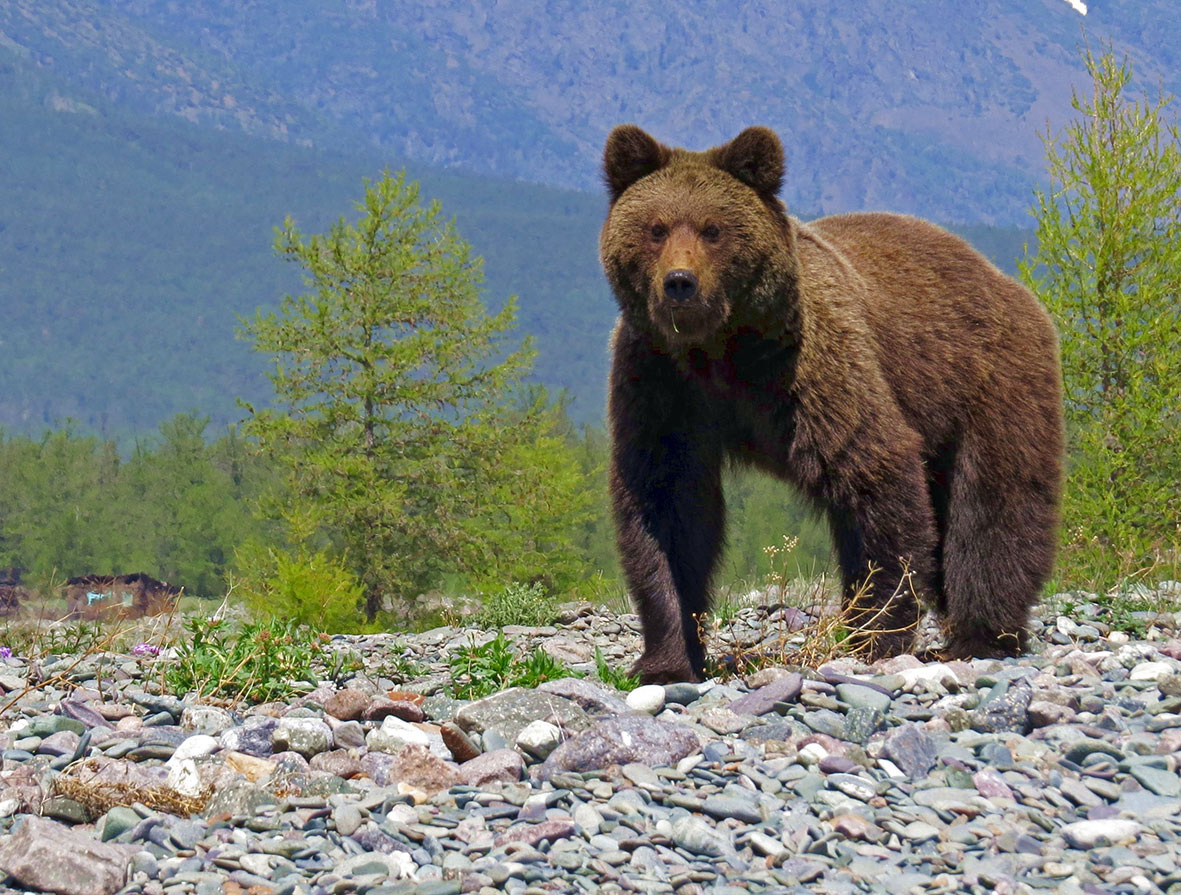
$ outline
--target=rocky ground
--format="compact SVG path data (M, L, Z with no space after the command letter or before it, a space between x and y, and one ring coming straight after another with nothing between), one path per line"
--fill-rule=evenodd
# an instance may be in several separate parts
M32 675L69 682L26 690L31 664L17 655L0 659L0 748L0 891L230 895L625 892L1013 893L1181 893L1181 614L1159 615L1140 639L1108 627L1096 607L1083 603L1067 617L1043 609L1033 654L1018 659L924 664L908 656L869 667L841 658L813 670L776 667L721 682L615 691L593 678L595 648L618 668L639 652L636 617L571 611L558 626L505 630L523 649L540 646L591 677L559 680L470 702L447 698L448 658L480 632L446 627L422 634L336 637L330 647L360 656L360 665L333 683L307 682L300 697L276 704L221 706L159 691L158 658L108 653L39 662ZM745 609L714 639L713 650L758 643L792 611ZM1163 595L1181 604L1181 584L1164 583Z

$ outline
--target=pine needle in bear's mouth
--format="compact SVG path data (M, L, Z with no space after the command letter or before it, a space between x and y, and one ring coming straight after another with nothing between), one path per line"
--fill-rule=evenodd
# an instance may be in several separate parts
M674 332L678 334L680 333L679 329L678 329L675 317L675 310L670 310L670 318Z

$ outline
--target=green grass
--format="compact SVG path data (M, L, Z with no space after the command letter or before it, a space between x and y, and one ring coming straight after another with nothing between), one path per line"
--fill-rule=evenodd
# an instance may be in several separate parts
M580 676L539 647L530 654L522 656L515 652L503 631L499 631L494 639L485 644L461 647L452 658L450 664L452 679L448 692L453 698L478 699L512 687L534 688L543 681Z
M184 625L189 637L178 644L175 660L164 669L163 678L167 691L178 694L193 692L204 698L218 698L232 701L263 702L285 698L298 693L297 682L319 680L312 664L323 648L323 636L293 622L274 619L261 622L247 622L239 627L222 619L189 618Z

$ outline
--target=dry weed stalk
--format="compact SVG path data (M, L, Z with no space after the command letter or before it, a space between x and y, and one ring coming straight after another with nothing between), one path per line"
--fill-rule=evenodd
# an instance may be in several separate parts
M83 806L91 818L95 818L118 806L130 806L139 803L151 809L185 817L199 813L204 810L214 793L213 786L206 786L198 796L186 796L164 785L146 786L125 782L114 782L98 779L101 766L92 758L70 765L54 778L51 789L54 794L72 799Z
M913 572L903 559L903 574L895 591L881 604L871 603L872 580L878 569L873 566L851 599L838 606L825 575L806 581L801 598L773 611L774 629L763 633L755 645L744 644L738 636L730 637L732 652L720 663L726 672L740 674L771 666L817 667L842 656L869 656L875 654L879 639L914 632L917 622L902 627L890 621L899 612L899 601L919 602L913 584ZM771 582L785 598L793 584L798 591L799 582L787 575L783 562L798 543L798 539L784 536L782 544L763 548L772 563ZM715 616L698 616L698 629L704 643L720 641L722 632L734 621L721 621ZM796 626L787 608L800 610L809 620L802 626Z

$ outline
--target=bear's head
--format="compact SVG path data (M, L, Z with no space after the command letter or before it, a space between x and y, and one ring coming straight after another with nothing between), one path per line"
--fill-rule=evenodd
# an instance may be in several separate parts
M700 153L664 146L635 125L620 125L609 135L604 154L604 177L612 203L599 240L602 263L623 314L633 326L650 327L671 346L699 345L740 325L756 325L775 310L796 280L793 231L778 196L784 172L783 148L777 136L767 128L751 127L726 144Z

